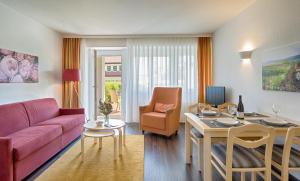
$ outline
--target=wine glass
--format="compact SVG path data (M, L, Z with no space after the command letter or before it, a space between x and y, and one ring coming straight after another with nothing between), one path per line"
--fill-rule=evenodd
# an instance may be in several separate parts
M276 120L278 118L278 114L280 111L280 109L278 105L274 104L272 106L272 110L275 114L276 116Z

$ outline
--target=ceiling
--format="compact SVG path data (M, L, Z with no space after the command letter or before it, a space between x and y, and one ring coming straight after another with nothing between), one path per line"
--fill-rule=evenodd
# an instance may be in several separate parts
M13 9L25 15L30 17L47 26L64 34L85 35L137 35L194 34L202 34L214 32L219 27L237 15L256 0L0 0L0 2Z

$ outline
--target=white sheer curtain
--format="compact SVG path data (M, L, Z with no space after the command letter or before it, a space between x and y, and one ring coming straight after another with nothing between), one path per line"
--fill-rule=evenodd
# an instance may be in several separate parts
M139 122L139 106L148 104L152 95L153 88L157 86L174 87L182 87L182 113L186 112L189 105L197 102L197 95L198 97L197 88L197 39L195 38L162 38L158 39L130 39L127 41L128 53L128 58L122 64L123 67L122 72L122 106L123 116L126 122Z

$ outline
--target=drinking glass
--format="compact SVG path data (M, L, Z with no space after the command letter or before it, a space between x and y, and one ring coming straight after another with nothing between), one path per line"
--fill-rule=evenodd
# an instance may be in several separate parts
M275 114L276 116L276 120L278 118L278 114L280 111L280 109L278 105L274 104L272 106L272 110Z

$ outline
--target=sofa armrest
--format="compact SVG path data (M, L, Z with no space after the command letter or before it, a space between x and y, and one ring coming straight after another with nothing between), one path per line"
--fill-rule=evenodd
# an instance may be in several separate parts
M12 181L13 179L13 163L12 146L12 142L10 138L4 137L0 137L0 167L1 165L0 172L0 176L1 180L6 181Z
M62 109L64 108L60 109L60 115L67 115L80 114L84 114L85 113L84 108L72 109Z

